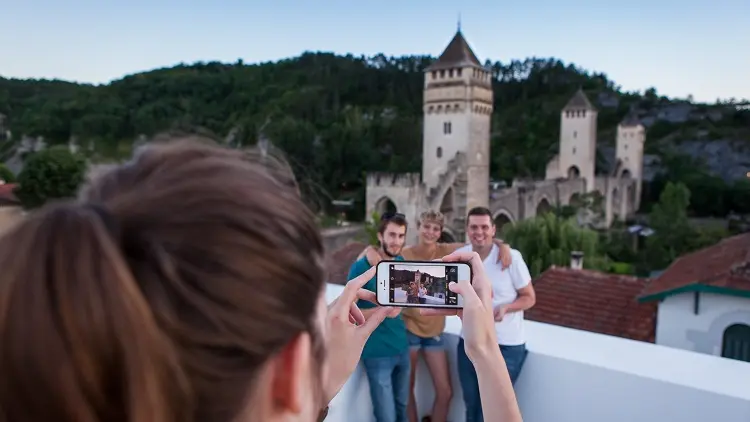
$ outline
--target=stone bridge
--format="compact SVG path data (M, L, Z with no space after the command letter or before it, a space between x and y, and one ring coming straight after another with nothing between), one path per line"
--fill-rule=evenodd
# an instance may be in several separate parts
M536 181L515 180L511 187L492 190L490 194L490 209L493 213L494 219L499 229L506 224L535 217L549 211L558 206L576 205L579 197L585 193L585 179L581 178L567 179L562 179ZM604 210L604 227L609 227L616 217L622 220L635 213L639 205L639 201L636 195L638 181L627 177L600 176L595 178L594 190L602 195Z

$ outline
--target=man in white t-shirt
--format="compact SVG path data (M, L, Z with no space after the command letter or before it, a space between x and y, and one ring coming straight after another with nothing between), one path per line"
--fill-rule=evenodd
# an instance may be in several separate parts
M531 308L535 302L535 294L528 269L519 250L511 249L511 264L505 269L497 260L498 248L493 242L496 229L490 210L483 207L476 207L469 211L467 221L467 232L471 244L459 249L459 251L476 251L484 261L485 270L493 288L493 303L495 318L495 325L498 343L513 384L519 376L527 355L524 325L524 310ZM483 418L476 371L465 353L463 338L457 347L459 376L466 408L466 422L482 422Z

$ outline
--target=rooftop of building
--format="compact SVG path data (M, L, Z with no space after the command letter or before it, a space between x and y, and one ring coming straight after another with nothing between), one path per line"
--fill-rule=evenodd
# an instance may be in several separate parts
M750 233L743 233L722 240L715 244L691 253L682 256L677 259L645 288L640 297L642 302L662 299L672 295L687 292L705 292L745 297L750 297Z
M473 51L464 37L460 29L456 33L453 38L437 60L428 67L426 71L473 66L474 67L482 67L481 63Z
M649 283L648 279L584 269L575 269L553 266L540 275L533 283L537 298L535 306L524 313L527 319L587 331L653 343L655 340L657 307L655 303L639 303L637 298Z

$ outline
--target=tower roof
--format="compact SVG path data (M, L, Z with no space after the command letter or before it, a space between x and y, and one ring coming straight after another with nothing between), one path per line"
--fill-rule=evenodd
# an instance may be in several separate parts
M480 62L470 47L459 29L453 38L438 59L427 68L428 71L433 70L449 68L472 66L482 67Z
M569 101L563 109L563 111L568 110L589 110L596 111L596 109L589 100L581 88L580 87L574 95Z
M621 121L620 126L625 127L633 127L637 126L642 125L640 121L637 116L637 115L630 113L632 114L629 114Z

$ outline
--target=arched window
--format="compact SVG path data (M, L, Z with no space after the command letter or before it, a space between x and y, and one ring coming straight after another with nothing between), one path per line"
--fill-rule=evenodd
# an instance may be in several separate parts
M750 325L744 324L733 324L726 328L724 332L722 346L722 357L748 362L750 362Z
M442 148L441 147L437 147L436 154L437 158L441 158L443 154L442 152Z

